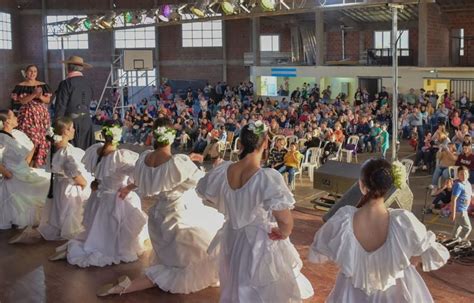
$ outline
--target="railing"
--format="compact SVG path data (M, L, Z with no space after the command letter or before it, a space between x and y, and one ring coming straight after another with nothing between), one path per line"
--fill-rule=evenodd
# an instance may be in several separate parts
M373 48L371 49L367 49L367 65L377 65L381 66L386 65L392 65L392 48ZM399 65L404 66L411 66L415 65L415 58L413 49L398 49L398 59Z

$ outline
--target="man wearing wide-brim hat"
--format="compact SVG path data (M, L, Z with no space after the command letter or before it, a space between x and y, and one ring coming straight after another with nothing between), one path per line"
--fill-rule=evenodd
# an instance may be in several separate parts
M84 69L93 67L91 65L84 62L83 58L76 56L72 56L62 63L66 64L68 73L67 78L60 83L56 92L55 111L55 119L65 116L69 117L73 119L76 132L74 140L72 141L73 145L85 150L95 142L93 131L93 126L90 114L90 105L93 95L93 90L90 82L86 79L82 73Z

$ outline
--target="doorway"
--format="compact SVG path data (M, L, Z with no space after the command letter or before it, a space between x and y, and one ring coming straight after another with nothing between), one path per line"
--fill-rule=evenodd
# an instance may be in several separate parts
M359 77L359 86L361 89L365 89L364 88L368 91L370 98L369 100L372 101L375 99L375 95L379 92L380 92L381 86L381 78L365 78Z

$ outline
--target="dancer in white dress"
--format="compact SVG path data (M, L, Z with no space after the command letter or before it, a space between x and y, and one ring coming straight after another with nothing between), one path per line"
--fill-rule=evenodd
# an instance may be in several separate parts
M435 235L424 226L411 212L401 209L387 209L384 204L384 196L394 183L392 165L384 159L370 160L363 165L359 185L363 196L357 208L350 206L342 207L316 234L309 255L310 261L320 263L330 259L339 265L340 271L336 280L336 284L326 302L351 302L362 303L367 302L404 303L434 302L429 291L415 267L421 259L424 271L436 270L444 265L450 256L447 249L435 241ZM395 173L395 184L401 184L397 177Z
M47 199L42 215L39 227L35 229L28 227L23 233L9 243L29 243L42 238L46 240L53 241L68 239L72 239L78 234L83 231L82 220L84 203L89 197L91 192L89 185L92 180L92 176L85 169L84 165L81 161L85 153L82 149L74 147L68 143L73 139L75 131L72 119L63 117L55 121L54 132L53 138L55 143L56 151L52 160L52 172L54 173L53 194L53 199Z
M302 262L297 251L289 239L293 226L291 211L295 201L282 176L278 171L270 168L261 168L262 156L268 145L267 129L260 120L245 126L241 132L240 141L243 148L238 163L224 162L209 172L199 182L196 190L200 196L216 204L219 210L225 214L226 222L210 246L209 251L220 250L220 283L221 287L220 302L231 303L265 303L270 302L275 303L300 302L314 294L311 284L301 272Z
M158 118L154 124L154 151L147 151L142 154L136 165L134 176L135 185L130 185L120 191L122 197L128 196L130 191L137 187L141 194L152 198L156 202L149 212L149 232L155 255L155 264L145 270L145 275L132 281L126 276L119 278L118 283L105 285L98 291L97 295L101 296L134 292L156 286L165 291L173 293L187 294L198 291L211 286L217 286L219 281L218 272L218 258L217 254L208 255L207 250L211 241L224 222L224 217L213 208L205 206L194 190L198 180L205 174L191 161L202 160L202 156L193 154L189 157L181 154L171 155L171 145L175 139L175 132L169 119L165 118Z
M18 126L17 118L11 110L0 111L0 173L2 177L0 180L0 229L10 229L13 224L22 227L37 225L39 221L41 210L45 203L48 192L50 180L50 174L42 169L31 168L28 163L32 156L34 149L34 145L23 132L13 129Z
M97 266L101 267L122 262L132 262L137 260L144 250L143 243L144 239L140 236L148 218L141 208L141 201L135 193L129 194L125 200L118 197L118 190L132 182L129 178L133 171L138 154L131 151L122 149L118 150L117 146L121 136L121 131L119 127L108 126L102 128L102 134L105 139L105 144L99 143L92 146L86 150L83 161L87 170L93 173L95 178L91 185L93 191L85 207L83 223L85 231L72 240L57 249L57 253L50 258L50 260L57 260L67 257L68 263L82 267Z

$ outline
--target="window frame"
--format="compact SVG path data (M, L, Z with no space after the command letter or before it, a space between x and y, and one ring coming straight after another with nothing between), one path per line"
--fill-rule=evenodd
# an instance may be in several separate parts
M374 42L373 44L375 49L391 49L391 39L392 31L374 31ZM409 32L408 28L403 30L398 30L398 34L400 38L398 42L398 56L404 57L410 55L409 50ZM382 52L382 56L388 56L390 52L386 53L387 52ZM382 39L380 43L376 40ZM377 45L381 45L383 47L377 47ZM388 39L388 44L386 43L386 39ZM405 46L406 43L406 48Z
M464 57L465 55L465 49L464 28L460 28L460 34L459 51L459 56Z
M281 46L280 34L264 34L264 35L260 35L259 44L260 42L260 51L263 52L280 52ZM269 38L271 42L271 44L270 48L266 48L262 47L263 43L262 38L265 39L265 38ZM276 48L275 46L276 44Z
M185 23L181 24L181 44L183 48L216 48L223 47L223 20L212 20L210 21L200 21ZM190 20L193 18L191 15L185 14L183 17L184 20Z
M88 33L82 33L80 34L76 34L64 36L63 37L64 50L70 50L89 49L89 37ZM51 36L52 32L49 31L50 27L47 25L47 46L48 50L61 50L61 36ZM62 21L70 20L75 17L80 18L85 18L85 15L46 15L46 23L49 24Z
M120 86L128 85L126 86L130 87L144 87L152 85L156 85L156 68L150 70L138 70L126 71L122 69L118 69L117 74ZM122 77L123 75L128 73L128 82L126 81L127 77L126 76ZM142 74L146 72L146 74Z
M0 50L12 50L13 43L12 30L12 21L11 14L6 12L0 12Z
M144 21L145 24L150 24L150 26L136 27L132 24L127 24L127 28L121 29L114 29L114 33L113 37L114 41L114 45L116 49L152 49L157 47L156 36L156 28L153 24L153 20L146 18ZM116 17L119 19L116 20L117 24L124 25L123 15ZM128 33L130 37L126 37ZM133 46L131 42L132 42L133 40ZM137 35L139 36L137 39ZM121 36L123 37L116 37Z

